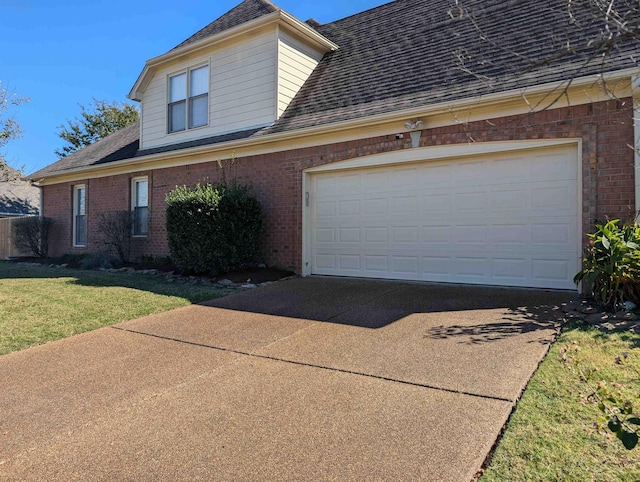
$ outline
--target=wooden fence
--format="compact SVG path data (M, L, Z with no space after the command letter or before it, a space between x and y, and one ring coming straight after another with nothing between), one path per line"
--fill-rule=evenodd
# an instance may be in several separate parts
M16 217L0 218L0 260L3 260L9 257L22 256L28 256L33 255L30 253L24 253L19 251L16 247L14 241L13 224L18 220L29 216L18 216Z

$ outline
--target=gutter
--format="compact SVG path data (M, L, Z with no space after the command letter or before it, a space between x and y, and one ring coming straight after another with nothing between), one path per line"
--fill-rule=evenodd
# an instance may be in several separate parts
M420 116L425 117L449 113L458 109L486 107L513 99L543 94L567 87L567 81L562 81L502 92L479 97L473 97L392 112L289 131L252 138L207 145L137 157L109 163L102 166L87 166L54 173L37 181L39 182L61 176L65 176L95 171L101 168L112 169L128 166L134 167L138 165L160 160L185 158L204 153L219 151L227 153L257 146L263 146L277 142L343 132L350 129L369 128L395 121L404 123L409 119ZM611 81L629 79L640 79L640 68L630 68L606 74L596 74L580 78L573 79L569 87L573 89L590 86L602 81ZM636 184L636 199L640 201L640 184ZM638 99L640 103L640 88L636 88ZM636 140L640 139L640 133L636 133ZM640 159L637 159L637 165L640 170ZM640 129L637 124L635 129Z

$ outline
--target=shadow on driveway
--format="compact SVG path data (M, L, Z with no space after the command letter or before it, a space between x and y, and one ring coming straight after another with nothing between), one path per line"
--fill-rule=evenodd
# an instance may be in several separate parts
M463 324L429 327L427 336L437 339L463 336L475 343L494 341L508 336L553 328L557 323L559 314L554 308L576 296L570 292L455 285L380 281L374 280L311 277L295 280L295 289L288 289L292 284L281 282L248 294L234 295L203 303L207 306L247 312L341 324L373 329L379 329L413 314L475 311L499 309L505 311L500 320L484 323L471 317L469 325Z

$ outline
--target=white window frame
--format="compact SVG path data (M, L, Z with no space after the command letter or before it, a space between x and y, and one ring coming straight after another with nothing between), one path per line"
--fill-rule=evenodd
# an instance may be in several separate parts
M73 187L73 200L72 204L73 208L72 216L73 216L72 222L73 226L72 233L73 238L72 241L73 247L83 248L86 247L87 239L87 190L85 184L80 184ZM77 216L81 215L84 216L84 230L85 238L83 244L78 243L77 237L78 233L77 226L78 220ZM80 214L80 204L78 201L78 195L81 190L83 191L84 199L84 212Z
M167 134L176 134L191 130L205 128L210 125L210 102L211 78L210 63L193 66L182 70L171 73L167 77ZM191 101L196 98L206 96L207 100L207 119L204 124L192 127L190 125L190 113ZM191 72L200 69L206 67L207 73L207 90L206 94L202 94L195 96L191 96ZM186 76L186 90L184 100L171 102L171 79L182 74ZM171 109L172 105L183 101L185 105L185 117L184 122L185 128L180 130L171 130L171 121L172 123Z
M131 206L133 226L132 227L133 232L132 233L133 237L142 237L140 238L148 237L149 233L149 192L150 194L149 185L149 180L148 176L139 176L131 179ZM147 207L147 220L146 233L136 233L136 224L135 209L139 207ZM142 181L145 181L147 184L147 202L146 206L139 206L137 196L137 184Z

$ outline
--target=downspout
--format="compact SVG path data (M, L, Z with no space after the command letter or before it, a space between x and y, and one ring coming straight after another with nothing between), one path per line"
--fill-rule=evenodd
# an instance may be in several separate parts
M634 136L633 149L634 147L634 167L635 189L635 200L636 222L640 221L640 75L631 77L632 94L633 98Z
M44 197L43 186L38 186L39 190L39 210L38 208L40 218L44 217L43 211L44 205Z

